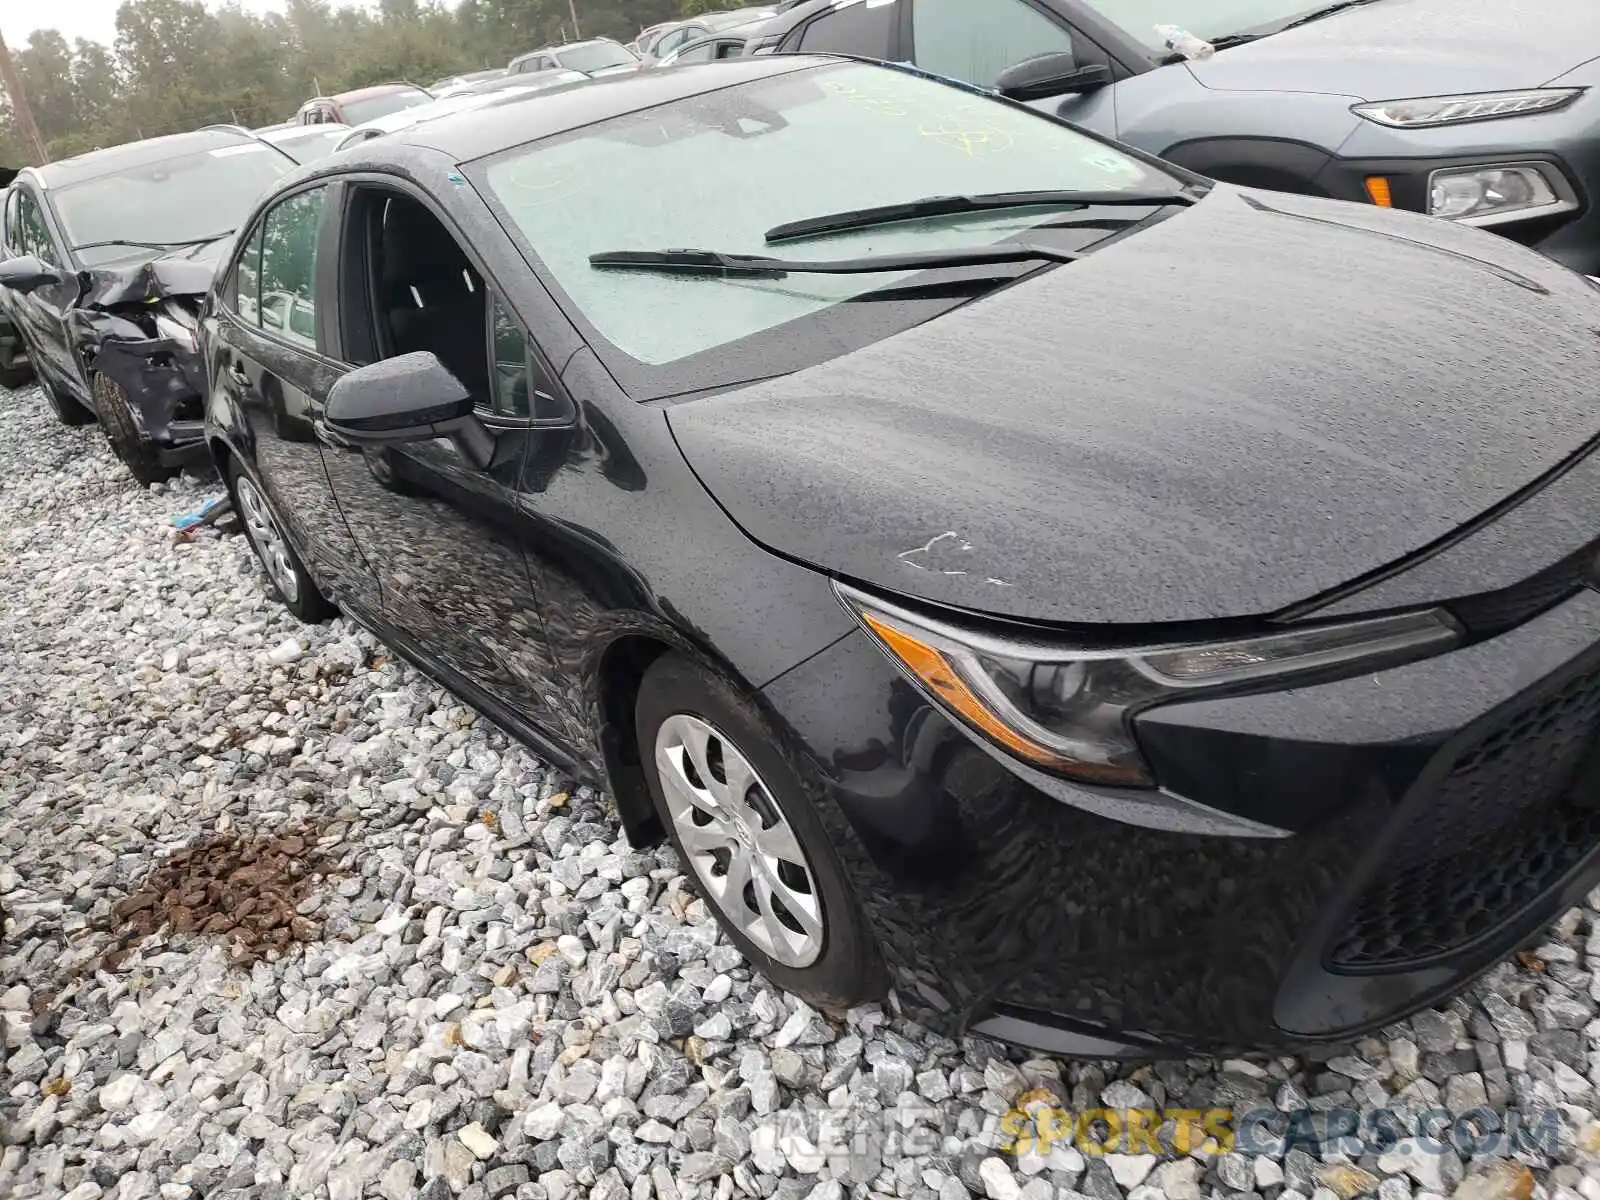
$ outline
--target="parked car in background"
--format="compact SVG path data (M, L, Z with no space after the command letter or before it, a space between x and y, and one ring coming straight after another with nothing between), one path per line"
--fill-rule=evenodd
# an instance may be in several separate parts
M613 39L599 38L529 52L513 59L506 70L512 75L553 70L574 70L593 77L636 71L642 62L637 55Z
M474 85L502 77L506 74L506 68L502 67L463 74L440 81L430 86L428 90L436 98L445 98L450 95L469 89Z
M118 146L20 171L6 195L4 260L0 260L0 305L22 340L48 402L63 424L84 424L98 419L114 452L141 483L165 479L187 462L204 461L206 450L201 434L203 380L194 340L199 304L238 223L263 191L297 164L280 149L239 128L214 128Z
M477 94L489 94L509 91L542 90L590 81L591 77L581 72L557 69L517 74L472 85L470 90Z
M699 38L684 44L649 65L655 68L667 68L685 64L710 62L739 57L747 51L748 38L739 26L723 32Z
M1543 928L1600 882L1600 817L1593 802L1600 701L1599 287L1510 241L1413 213L1219 184L1033 110L900 68L818 56L757 56L565 89L440 118L305 167L259 203L222 272L203 326L212 449L274 590L304 620L342 608L507 731L610 795L635 847L667 837L729 938L774 983L834 1009L878 998L892 981L906 1013L950 1033L996 1036L1060 1054L1143 1057L1350 1038L1446 997ZM250 318L280 292L315 308L302 332Z
M460 94L403 110L364 124L348 131L336 149L343 150L361 143L447 115L479 109L517 94L528 94L548 88L553 84L516 85L515 81L504 87L493 87L501 81L492 81L481 86L488 90ZM588 76L577 75L578 82L588 82Z
M1492 229L1590 275L1600 272L1600 75L1600 8L1561 0L1353 0L1321 5L1306 0L1239 0L1190 8L1136 0L803 0L752 33L745 53L832 52L909 62L943 76L990 88L1009 70L1012 85L1026 84L1031 103L1219 180L1416 211Z
M310 162L333 152L343 140L351 127L336 123L304 125L290 124L284 127L255 131L258 136L276 146L299 163Z
M749 26L769 19L777 13L773 7L749 7L719 12L704 13L693 18L661 27L647 40L641 38L636 51L641 59L648 63L660 60L676 50L702 38L721 32Z
M634 40L624 44L626 48L637 55L641 53L642 48L661 34L680 23L676 20L671 20L642 28Z
M427 90L410 83L399 82L372 86L309 100L298 110L293 122L304 125L341 124L353 127L407 108L431 102L434 98Z

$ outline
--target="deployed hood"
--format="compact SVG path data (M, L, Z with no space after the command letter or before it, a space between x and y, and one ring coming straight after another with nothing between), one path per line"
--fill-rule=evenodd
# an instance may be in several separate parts
M1330 93L1364 101L1539 87L1600 54L1600 5L1574 0L1379 0L1188 64L1198 82L1211 89Z
M694 471L751 538L776 552L880 589L969 609L1048 622L1164 622L1269 614L1408 556L1464 525L1566 461L1600 431L1600 292L1581 277L1501 238L1418 215L1218 185L1201 204L1109 247L842 358L764 384L671 407L667 418Z
M179 250L156 259L107 264L85 270L87 285L82 302L85 306L107 308L180 296L202 296L209 290L218 264L226 255L232 244L231 237L198 248Z

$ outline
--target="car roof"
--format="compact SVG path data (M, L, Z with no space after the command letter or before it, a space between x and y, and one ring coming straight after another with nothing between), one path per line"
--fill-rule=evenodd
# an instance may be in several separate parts
M337 133L348 130L350 126L337 122L326 122L313 125L302 125L290 124L285 126L255 131L259 136L270 142L292 141L310 138L320 134Z
M607 37L595 37L546 46L517 57L526 58L532 55L559 53L578 47L592 45L603 44L622 45L614 39Z
M517 87L530 87L525 83L511 85L503 91L467 91L420 105L413 106L363 123L353 128L363 130L375 129L385 133L397 131L418 123L440 120L460 112L474 111L496 102L517 99Z
M28 173L46 188L58 188L202 151L243 144L263 144L263 140L243 131L214 127L206 129L148 139L96 150L41 166L28 168Z
M671 70L640 72L588 80L531 94L497 98L497 102L465 113L450 114L420 123L394 136L393 141L439 151L463 163L527 142L577 129L616 117L762 78L774 77L848 60L816 55L745 56L709 64L692 64Z
M331 98L340 104L392 94L398 91L426 91L418 85L401 81L368 86L339 93Z

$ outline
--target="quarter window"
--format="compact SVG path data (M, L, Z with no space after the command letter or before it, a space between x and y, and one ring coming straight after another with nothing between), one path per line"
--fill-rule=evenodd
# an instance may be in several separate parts
M494 360L491 378L491 409L496 415L516 418L546 420L558 419L565 415L559 403L540 389L541 374L529 350L528 337L514 315L497 297L491 297L490 310L492 346Z
M18 226L17 235L19 247L27 254L32 254L48 265L59 266L59 257L39 206L30 194L21 192L18 199Z
M19 198L21 193L15 190L8 190L5 208L5 245L12 250L21 251L20 232L18 224L18 208Z
M259 239L259 267L248 271L249 249L239 265L237 305L240 317L287 341L310 350L317 349L315 313L315 286L317 249L325 207L325 189L318 188L289 197L268 212L252 245ZM250 312L250 300L254 299L254 317Z
M835 9L813 20L802 29L798 49L808 53L838 53L885 59L889 57L893 26L898 10L895 0L858 0L848 6Z
M262 254L263 234L262 226L258 225L238 261L235 271L232 306L242 321L254 325L260 326L260 270Z
M986 87L993 86L1005 69L1029 58L1052 53L1071 53L1074 49L1071 33L1022 0L914 0L912 15L913 60L921 69L953 79Z

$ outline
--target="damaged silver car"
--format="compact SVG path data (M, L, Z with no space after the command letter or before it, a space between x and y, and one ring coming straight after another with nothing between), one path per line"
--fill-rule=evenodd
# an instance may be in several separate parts
M194 337L199 308L237 224L265 188L297 166L293 158L259 137L228 128L214 128L117 146L18 172L6 193L0 279L0 315L15 333L54 412L67 425L99 421L114 452L141 484L164 480L189 463L207 460L202 435L203 377Z

